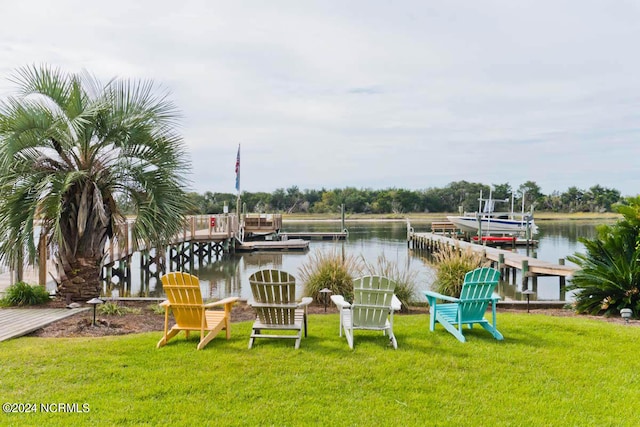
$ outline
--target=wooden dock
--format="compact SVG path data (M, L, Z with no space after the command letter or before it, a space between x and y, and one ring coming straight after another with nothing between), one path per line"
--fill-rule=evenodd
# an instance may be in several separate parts
M58 320L77 314L81 312L91 310L88 308L70 309L62 308L58 309L44 308L4 308L0 310L0 341L22 336L39 329Z
M282 240L296 239L313 240L345 240L348 236L348 232L345 230L340 232L283 232L279 235Z
M279 241L275 240L271 241L253 241L237 242L236 245L235 250L239 252L246 251L300 251L306 251L309 247L309 241L300 239L292 239L288 240L283 240Z
M560 260L557 264L514 252L469 242L432 233L416 233L410 230L408 234L408 243L411 248L435 253L445 246L456 247L463 251L468 250L481 254L484 258L491 262L493 266L503 271L507 269L518 270L522 272L523 291L528 289L528 278L535 279L539 276L552 276L559 277L561 291L564 290L566 278L573 275L577 267L564 264L564 260Z

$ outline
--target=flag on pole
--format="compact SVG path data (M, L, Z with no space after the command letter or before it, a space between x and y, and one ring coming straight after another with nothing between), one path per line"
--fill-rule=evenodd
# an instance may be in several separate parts
M235 167L236 178L235 187L238 192L240 191L240 145L239 143L236 160Z

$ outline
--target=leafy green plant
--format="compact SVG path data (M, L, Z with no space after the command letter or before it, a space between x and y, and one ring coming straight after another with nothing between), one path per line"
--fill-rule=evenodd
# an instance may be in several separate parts
M435 279L433 285L433 290L444 295L459 297L464 279L465 274L470 271L483 265L482 255L473 252L468 248L462 252L459 247L446 246L434 254L434 259L432 263L435 273Z
M323 303L323 298L319 291L326 287L335 295L342 295L348 300L352 300L353 290L353 278L360 274L363 270L361 259L350 255L343 255L334 250L325 252L321 251L315 252L309 255L306 262L302 264L299 270L299 278L304 284L304 291L305 295L313 297L316 302Z
M165 313L165 308L159 304L152 304L146 307L155 314L162 315L166 314Z
M593 239L580 238L585 247L585 253L577 253L566 258L576 264L581 268L574 274L571 285L567 289L576 290L574 304L575 308L579 313L602 314L606 316L619 313L622 308L630 308L636 315L640 309L640 197L627 198L625 205L618 206L617 210L624 215L622 219L612 226L603 225L599 227L597 236Z
M129 308L120 304L115 301L107 301L98 307L98 312L103 315L120 316L131 313L133 314L136 313L136 309ZM141 311L137 308L138 313Z
M50 295L44 287L37 285L30 285L24 282L19 282L7 287L5 295L0 301L0 305L7 306L23 306L43 304L50 300Z
M402 311L408 311L408 307L414 302L416 296L415 291L418 272L410 269L400 269L397 263L388 260L383 253L377 259L377 264L369 263L362 258L364 269L366 274L384 276L392 280L397 284L394 292L396 296L402 303Z

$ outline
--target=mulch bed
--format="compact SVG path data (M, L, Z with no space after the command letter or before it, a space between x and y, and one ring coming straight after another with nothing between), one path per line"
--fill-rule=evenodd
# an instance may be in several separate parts
M151 307L157 304L151 301L135 301L128 300L118 302L125 307L134 309L138 312L121 315L106 315L98 313L96 320L96 326L93 325L93 311L86 311L55 322L30 334L30 336L45 337L94 337L158 331L162 331L164 327L164 314L157 314ZM624 324L624 320L618 317L610 317L579 315L570 310L564 309L537 309L531 310L531 314L543 314L553 316L579 316L614 323ZM240 322L255 319L255 311L247 304L242 302L234 305L231 316L232 322ZM325 314L325 308L321 305L311 305L308 310L310 314ZM427 307L410 307L408 314L422 314L427 315ZM40 307L55 308L66 307L62 301L53 301ZM525 310L517 309L498 309L499 312L525 312ZM331 305L326 308L326 313L337 313L335 306ZM640 320L631 320L628 325L640 326ZM172 318L169 325L173 325Z

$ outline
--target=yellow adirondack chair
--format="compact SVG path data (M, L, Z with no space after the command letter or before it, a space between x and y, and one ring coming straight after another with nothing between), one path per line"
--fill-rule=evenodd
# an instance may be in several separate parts
M204 304L199 284L199 279L195 276L181 272L172 272L161 277L163 288L167 296L167 300L160 304L165 308L165 318L164 335L157 345L158 349L166 344L169 340L184 329L187 339L191 331L200 331L200 340L197 347L198 351L205 347L222 329L226 329L226 338L230 339L230 313L233 305L239 298L231 297L212 303ZM170 330L169 327L169 311L173 312L176 323ZM224 306L224 310L209 310L217 306Z
M255 338L272 338L295 339L295 348L299 349L303 329L306 338L307 334L307 306L312 302L312 298L308 297L303 298L299 303L295 301L295 277L281 270L264 269L252 274L249 279L254 301L250 304L256 311L257 317L253 325L248 348L252 348ZM276 334L262 334L263 330L279 332ZM282 331L293 331L294 333L283 334Z

